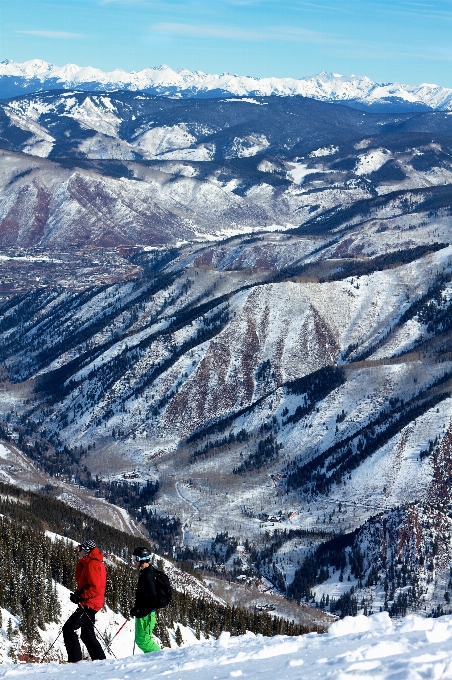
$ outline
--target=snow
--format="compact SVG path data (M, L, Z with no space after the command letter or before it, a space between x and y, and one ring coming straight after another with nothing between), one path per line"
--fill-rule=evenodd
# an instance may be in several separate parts
M206 144L201 144L194 148L179 149L167 152L155 157L164 160L176 160L199 161L209 161L213 159L215 151L215 145L211 143Z
M340 102L355 101L368 104L385 102L399 99L414 104L424 104L434 109L449 110L452 106L452 90L432 84L408 85L397 83L377 83L365 76L336 74L323 72L299 79L268 77L261 78L228 74L207 74L199 71L193 72L186 69L173 70L165 64L136 71L128 72L118 68L108 73L92 67L81 67L75 64L67 64L61 67L39 60L30 60L22 63L6 60L0 64L0 78L10 82L13 76L19 94L28 81L39 80L42 88L115 90L120 89L149 91L155 94L191 96L197 92L204 96L211 91L215 94L219 90L239 98L225 101L261 104L251 96L287 96L300 95L326 101Z
M388 161L391 156L390 152L385 149L373 149L373 150L359 158L355 171L355 175L366 175L379 169L382 165Z
M81 105L74 105L66 115L75 119L84 127L95 130L99 132L113 137L117 136L119 126L121 121L118 117L114 115L112 104L108 100L108 106L106 106L106 97L96 98L87 97ZM73 102L68 99L66 105Z
M306 176L313 173L328 172L332 171L326 171L321 168L308 168L308 165L304 163L293 162L289 165L294 168L287 172L288 175L292 180L295 184L302 184Z
M6 460L10 458L10 453L8 449L2 444L0 444L0 458L6 459Z
M224 680L237 677L259 680L278 678L297 680L301 677L321 677L340 680L351 677L366 677L381 680L416 680L424 678L452 678L452 657L450 651L452 639L452 616L445 616L438 619L425 619L411 614L400 621L392 622L386 611L370 616L347 617L332 624L326 634L311 633L300 637L278 636L268 638L248 632L243 636L233 637L224 631L217 640L198 641L193 637L180 648L167 649L146 655L136 652L134 656L126 651L127 644L117 642L123 634L130 639L129 623L125 632L121 632L113 644L117 658L94 662L81 661L72 672L55 662L44 664L11 664L8 658L0 668L0 678L44 677L48 680L61 680L69 673L75 673L78 680L92 678L94 673L97 680L120 680L132 677L164 677L187 680ZM2 611L4 620L9 614Z
M244 102L263 106L269 104L266 102L260 102L252 98L244 97L240 97L242 98L228 98L223 101L232 102Z
M134 158L135 152L132 146L117 137L108 136L101 134L96 134L95 136L89 137L81 142L78 149L89 158L112 158L130 160Z
M324 156L333 155L339 151L339 147L332 145L331 145L327 147L322 147L316 150L312 151L309 155L311 157L320 157Z
M47 530L46 529L45 534L52 542L60 541L62 540L64 541L68 544L73 546L75 548L78 544L79 546L79 542L63 536L54 532Z
M184 149L189 147L196 142L196 138L189 133L185 124L180 125L156 127L145 132L136 139L135 143L136 147L147 154L150 159L170 151Z
M270 144L270 143L264 134L253 133L242 137L235 137L232 143L229 151L225 154L225 158L234 158L236 157L241 158L254 156L267 148Z
M30 154L40 157L47 157L52 150L55 139L49 134L45 128L38 124L32 117L28 118L20 114L17 114L12 107L5 107L5 113L9 116L11 123L25 131L34 134L29 143L24 148L24 153Z
M422 332L423 327L416 319L411 319L403 325L395 329L388 341L384 345L371 355L370 359L377 359L385 357L390 357L405 351L409 350L420 337Z
M45 140L41 140L39 139L28 144L23 147L23 153L44 158L48 157L53 147L53 141Z
M0 261L6 261L15 260L21 262L26 262L24 261L33 262L42 262L61 263L62 261L58 259L52 257L44 256L33 256L29 255L17 256L12 256L1 254L0 257Z

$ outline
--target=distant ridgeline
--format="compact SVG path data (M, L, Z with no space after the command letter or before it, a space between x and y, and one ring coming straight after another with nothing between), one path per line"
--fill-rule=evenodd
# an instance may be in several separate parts
M63 539L53 541L44 534L46 530L65 535L78 542L88 536L95 540L106 556L108 576L106 602L111 609L127 617L134 600L136 574L127 563L136 544L143 541L107 525L45 494L22 490L0 482L0 550L2 557L0 565L0 606L20 618L20 630L26 642L24 652L33 660L41 641L38 628L45 629L46 624L59 620L61 611L55 584L57 582L70 589L76 588L73 577L77 557L72 544ZM191 595L174 591L173 602L165 609L160 611L156 633L164 645L169 646L167 627L172 628L178 624L191 626L199 638L201 634L218 636L222 630L228 630L233 635L243 634L248 630L268 636L279 634L297 635L309 632L308 628L280 618L274 618L265 613L250 612L234 607L224 607ZM7 634L15 641L11 629Z
M343 263L339 260L330 261L331 272L318 278L319 282L339 281L351 277L367 276L375 272L395 268L418 260L429 253L433 253L448 247L448 243L434 243L410 248L400 249L373 257L367 257L360 259L345 259ZM313 274L313 265L309 263L296 266L292 266L280 269L273 277L272 281L277 282L300 276ZM339 241L333 240L328 242L325 246L331 246ZM291 231L298 233L299 229Z

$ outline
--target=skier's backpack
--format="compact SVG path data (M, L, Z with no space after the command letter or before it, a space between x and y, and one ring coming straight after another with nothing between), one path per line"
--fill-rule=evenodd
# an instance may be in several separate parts
M157 600L156 609L165 608L172 600L172 588L168 576L162 571L151 565L152 567L155 585Z

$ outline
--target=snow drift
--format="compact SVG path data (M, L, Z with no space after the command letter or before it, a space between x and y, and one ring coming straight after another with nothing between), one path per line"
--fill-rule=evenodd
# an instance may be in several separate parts
M222 680L227 678L244 677L254 680L269 678L284 678L294 680L303 677L326 677L339 680L350 677L368 677L380 680L392 678L452 678L452 659L450 653L452 637L452 616L447 616L434 620L411 615L395 623L384 612L370 616L348 617L331 625L328 633L320 635L313 633L298 637L279 636L267 638L249 633L235 638L224 632L216 641L201 642L185 648L166 650L151 654L96 662L94 667L87 661L68 668L81 680L95 676L97 680L119 680L131 677L157 677L182 678L186 680ZM55 663L48 664L11 666L6 664L0 668L0 678L44 677L48 680L57 680L66 676L69 670Z

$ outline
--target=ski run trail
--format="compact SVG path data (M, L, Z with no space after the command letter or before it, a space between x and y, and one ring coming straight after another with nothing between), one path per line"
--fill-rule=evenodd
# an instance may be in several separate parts
M217 640L204 641L177 649L165 649L159 652L93 662L83 661L75 665L61 665L56 662L41 664L12 664L7 662L0 666L0 678L20 678L33 676L47 680L68 678L106 680L120 680L132 678L167 678L173 680L222 680L239 677L251 680L272 679L330 678L339 680L346 678L364 678L405 680L452 678L452 616L445 616L435 619L410 615L398 621L392 621L385 611L368 617L361 615L334 622L326 634L313 633L298 637L279 636L268 638L250 633L237 637L232 637L224 631Z

